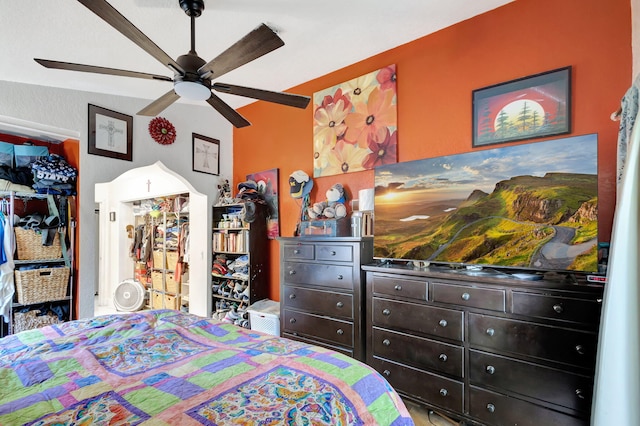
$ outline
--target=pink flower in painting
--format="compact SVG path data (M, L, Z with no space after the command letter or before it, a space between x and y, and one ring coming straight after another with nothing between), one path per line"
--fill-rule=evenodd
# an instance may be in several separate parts
M368 142L368 147L371 152L365 159L362 166L366 169L373 169L374 167L386 164L397 163L397 131L394 131L391 135L388 128L382 128L374 135L369 135Z
M345 107L344 99L340 99L335 103L329 103L324 107L317 108L314 114L315 125L314 126L314 141L318 141L331 147L335 146L337 140L343 136L346 130L346 125L344 121L349 112Z
M350 99L348 95L343 93L342 88L338 88L333 95L327 95L323 98L322 102L319 107L324 108L331 104L336 104L339 100L343 101L345 110L351 110L352 104Z
M364 170L362 166L363 162L369 151L366 149L360 148L356 145L349 144L341 140L336 146L329 155L329 163L325 171L324 175L330 175Z
M379 71L376 78L382 90L392 90L396 93L396 74L395 65L391 65L384 68Z
M369 135L375 135L380 128L396 126L396 107L393 103L395 93L391 90L382 90L375 88L370 95L367 103L354 103L355 111L346 116L345 121L347 128L344 138L347 142L356 144L362 148L368 147L368 139Z

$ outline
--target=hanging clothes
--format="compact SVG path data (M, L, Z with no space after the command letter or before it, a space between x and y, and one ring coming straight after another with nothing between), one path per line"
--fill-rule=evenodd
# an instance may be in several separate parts
M616 118L620 120L617 150L617 175L618 193L620 193L620 183L622 178L622 174L625 164L635 121L639 111L640 105L639 101L640 95L640 74L635 80L633 85L626 92L622 99L619 111L615 113Z
M627 138L627 130L631 136L620 143L629 148L623 167L614 217L607 274L607 283L605 283L597 356L592 409L591 424L595 426L624 425L637 425L640 418L640 347L640 274L638 266L640 251L639 243L640 225L640 125L638 118L638 105L628 105L627 111L636 110L632 128L621 129L621 138ZM637 90L630 89L634 94L635 102L638 103ZM624 119L631 123L630 117Z
M14 285L14 267L13 254L15 249L12 236L13 230L8 217L4 214L0 213L0 229L2 232L0 239L2 249L0 257L1 262L0 267L0 313L3 317L7 324L9 321L11 307L15 290Z

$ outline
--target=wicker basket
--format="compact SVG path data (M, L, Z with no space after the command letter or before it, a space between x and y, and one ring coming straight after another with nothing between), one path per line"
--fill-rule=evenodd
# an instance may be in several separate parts
M56 267L52 268L45 268L26 270L15 270L14 277L18 303L23 304L31 304L64 299L67 295L67 288L69 280L70 270L68 267Z
M17 251L17 260L24 260L58 259L62 257L62 253L59 233L56 231L52 245L48 246L44 246L42 243L42 234L30 229L26 229L19 227L14 227Z
M151 305L152 309L169 309L178 310L178 297L172 295L159 293L160 292L152 292Z
M33 310L23 313L17 312L13 314L14 319L13 328L14 333L38 328L53 324L57 324L62 322L57 316L50 312L44 315L40 315L40 310Z
M152 286L154 290L163 290L167 292L172 293L179 293L179 287L178 283L174 280L174 273L165 273L165 284L167 288L163 289L162 278L163 272L154 271L151 273L152 281Z

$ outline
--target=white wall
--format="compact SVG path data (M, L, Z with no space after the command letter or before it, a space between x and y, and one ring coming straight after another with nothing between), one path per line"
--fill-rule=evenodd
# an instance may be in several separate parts
M220 176L232 180L233 163L232 152L232 126L206 103L201 106L178 102L159 114L173 123L177 133L176 143L166 146L157 144L148 134L148 124L152 117L135 116L136 112L152 101L147 100L0 81L0 115L42 124L79 133L80 146L79 207L79 235L80 243L78 257L79 275L78 279L79 317L91 317L93 313L96 270L98 262L94 239L98 237L95 218L94 187L96 183L111 181L129 169L148 165L160 161L190 182L197 191L207 195L212 202L216 200L218 176L192 171L192 133L197 133L220 140ZM88 103L133 116L133 162L125 161L88 154L87 140L88 128ZM207 215L207 222L210 228L210 210L200 212ZM210 235L202 236L207 239L210 247Z

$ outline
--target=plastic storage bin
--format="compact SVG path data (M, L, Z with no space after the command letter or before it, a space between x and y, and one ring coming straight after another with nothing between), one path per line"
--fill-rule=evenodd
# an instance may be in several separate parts
M247 309L249 316L250 326L251 330L259 331L268 334L276 336L280 336L280 320L279 322L280 311L279 302L273 301L269 299L265 299L252 304Z

